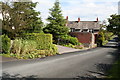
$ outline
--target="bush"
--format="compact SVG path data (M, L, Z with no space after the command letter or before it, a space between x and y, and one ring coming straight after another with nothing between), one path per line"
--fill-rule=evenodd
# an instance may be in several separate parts
M80 45L80 44L77 38L76 37L72 37L68 35L63 35L65 36L61 36L60 39L60 44L66 44L70 43L74 45Z
M70 47L71 48L75 48L75 45L74 45L70 43L66 44L63 44L63 46Z
M105 40L111 40L113 37L113 33L112 32L104 31L104 34Z
M58 53L57 48L55 44L52 44L52 35L50 34L43 34L33 33L31 34L27 34L26 37L25 35L23 39L15 39L12 46L11 52L13 53L10 55L21 59L26 59L30 58L30 59L43 57L47 56L56 55L54 54Z
M111 32L109 32L105 30L103 31L104 30L100 31L98 35L97 42L98 46L102 46L108 43L108 40L111 40L113 37L113 33Z
M99 32L97 39L97 45L99 46L103 46L103 42L105 41L104 33L103 32Z
M10 37L9 39L7 35L2 35L0 36L2 40L2 51L0 52L5 53L9 53L10 51L10 46L11 42Z
M27 54L33 52L36 48L36 42L35 41L27 40L19 39L15 39L12 45L11 52L12 53L19 55L18 56Z
M51 44L50 49L51 50L53 55L57 54L58 53L58 49L56 45L55 44Z
M45 34L41 33L43 34L39 33L28 33L30 34L25 34L27 35L23 37L23 39L32 40L34 40L37 44L37 49L45 50L46 49L50 49L50 47L52 43L52 35L50 34Z

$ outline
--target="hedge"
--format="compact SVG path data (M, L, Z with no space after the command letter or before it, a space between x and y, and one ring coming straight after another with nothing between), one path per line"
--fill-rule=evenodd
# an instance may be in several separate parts
M24 39L32 40L36 41L37 45L37 49L43 50L47 49L45 50L49 50L52 44L52 35L51 34L37 33L28 33L30 34L26 34L23 38Z
M7 35L1 35L0 38L2 41L2 51L0 51L0 52L5 53L9 53L10 51L10 44L11 44L10 40L11 42L10 37L9 39Z

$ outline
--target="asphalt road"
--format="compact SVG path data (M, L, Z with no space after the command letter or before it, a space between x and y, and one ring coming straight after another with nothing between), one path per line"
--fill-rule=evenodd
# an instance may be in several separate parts
M72 78L89 77L87 76L96 77L104 77L106 75L105 71L108 70L109 70L110 66L115 60L118 56L117 54L119 53L118 48L116 48L116 44L118 44L114 41L111 41L110 43L103 47L99 47L94 49L84 51L80 51L67 54L58 55L49 57L43 59L25 60L16 61L4 62L2 63L2 67L3 77L12 78L23 77L30 78L28 77L37 78Z

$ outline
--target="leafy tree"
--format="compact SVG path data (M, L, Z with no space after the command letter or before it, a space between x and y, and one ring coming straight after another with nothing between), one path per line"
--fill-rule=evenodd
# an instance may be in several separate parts
M100 31L97 38L97 45L99 46L103 46L103 42L105 41L105 36L103 31Z
M62 14L62 12L59 4L60 4L58 0L56 0L56 2L54 4L53 8L50 9L50 15L47 19L49 22L49 24L43 29L45 33L51 33L53 35L53 39L57 42L57 39L62 35L64 35L68 33L69 31L69 29L65 26L66 22Z
M120 35L120 15L118 15L115 14L110 16L111 18L108 19L109 23L109 25L107 27L108 31L110 31L117 35Z
M41 30L41 28L43 24L40 17L38 17L40 14L40 12L35 11L34 8L36 7L37 3L29 2L19 2L9 3L5 2L7 3L3 3L2 7L3 11L2 9L3 21L3 26L2 24L3 29L3 33L8 34L9 36L10 37L19 36L23 34L23 33L30 32L28 33L36 32L40 32ZM13 36L11 36L12 33Z

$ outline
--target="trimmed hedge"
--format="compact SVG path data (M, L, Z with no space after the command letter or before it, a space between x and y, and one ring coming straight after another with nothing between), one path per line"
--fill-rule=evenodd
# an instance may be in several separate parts
M9 39L7 35L1 35L0 38L2 41L2 51L0 52L5 53L9 53L10 51L10 46L11 42L10 37Z
M48 50L51 48L52 42L52 35L50 34L36 33L28 33L30 34L25 34L27 35L23 37L23 39L32 40L36 41L37 45L37 49L43 50L47 49L45 50L49 49Z

